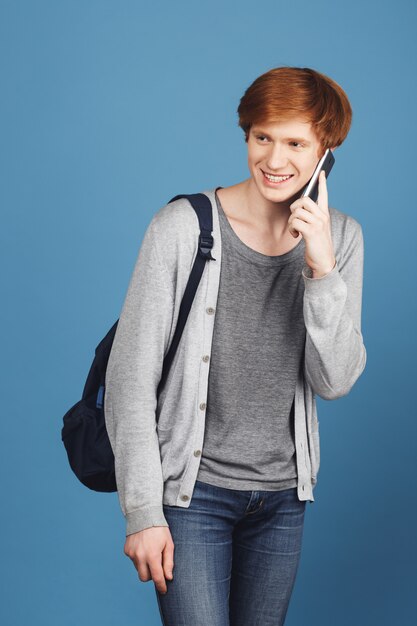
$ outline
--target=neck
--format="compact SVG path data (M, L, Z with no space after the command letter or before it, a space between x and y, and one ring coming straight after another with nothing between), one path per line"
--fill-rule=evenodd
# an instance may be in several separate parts
M261 194L258 189L252 178L249 178L241 183L242 187L242 208L245 212L249 220L268 229L273 229L275 232L284 233L287 228L288 221L291 215L290 206L298 196L298 193L282 202L278 202L270 201Z

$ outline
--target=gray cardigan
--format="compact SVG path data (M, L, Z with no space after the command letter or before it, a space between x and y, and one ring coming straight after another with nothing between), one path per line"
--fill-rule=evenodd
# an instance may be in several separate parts
M126 520L126 535L154 526L168 526L163 510L163 504L186 508L190 505L203 447L210 358L219 283L222 246L218 213L214 188L203 192L210 198L213 211L213 260L207 262L177 351L165 385L158 398L156 393L162 370L163 359L173 338L182 298L197 251L199 228L197 216L189 202L182 198L164 206L154 215L144 235L122 309L107 367L105 397L106 426L115 458L116 479L120 504ZM314 501L313 491L320 463L319 430L315 394L328 401L347 395L366 366L366 352L361 331L361 313L364 251L362 228L354 218L330 207L331 227L336 263L332 271L321 278L313 279L311 269L305 264L300 277L304 284L303 310L306 333L304 361L299 373L296 387L294 411L297 470L297 493L300 500Z

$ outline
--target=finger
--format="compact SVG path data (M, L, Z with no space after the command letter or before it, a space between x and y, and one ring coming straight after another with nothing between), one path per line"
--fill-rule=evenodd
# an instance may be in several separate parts
M294 220L297 219L301 221L306 224L310 224L315 222L314 221L318 219L309 211L301 208L297 208L291 216L288 221L288 225L290 233L291 233L295 239L299 236L299 231L294 226Z
M317 218L313 213L313 212L300 207L299 207L294 210L294 211L292 215L292 219L297 218L302 219L306 222L308 223L312 223L317 220Z
M160 593L167 593L167 587L163 569L162 564L162 557L160 553L159 558L152 559L149 563L149 566L151 573L152 578L157 588Z
M173 579L174 557L174 544L168 541L162 553L163 567L164 572L167 579Z
M147 563L145 561L141 560L142 561L135 560L134 564L137 570L138 574L139 577L142 582L146 582L150 581L152 577L151 574L150 570Z
M317 211L317 206L315 202L309 197L307 196L303 196L305 197L299 198L290 205L290 209L292 213L296 208L303 208L309 211L315 213L313 212Z
M291 228L295 229L300 232L303 236L307 233L308 235L309 231L309 224L307 224L304 220L297 218L296 218L292 221Z
M318 194L317 204L321 211L328 213L328 195L325 171L321 170L319 177Z
M299 236L299 232L292 226L292 217L290 217L287 224L290 234L295 238L297 238Z

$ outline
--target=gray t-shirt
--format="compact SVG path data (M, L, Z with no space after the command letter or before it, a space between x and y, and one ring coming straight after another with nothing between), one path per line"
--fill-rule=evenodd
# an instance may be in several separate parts
M301 273L304 265L305 243L303 238L289 253L276 256L265 255L247 246L236 234L226 216L216 193L223 247L219 292L213 338L209 378L204 442L197 480L222 487L243 490L282 490L297 486L297 475L294 438L294 397L297 378L303 356L306 334L303 312L304 284Z

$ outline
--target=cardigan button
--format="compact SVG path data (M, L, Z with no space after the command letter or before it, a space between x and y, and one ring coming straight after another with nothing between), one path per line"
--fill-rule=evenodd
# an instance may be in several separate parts
M199 407L201 410L205 410L206 406L206 403L202 402L204 403L200 403Z
M208 356L210 355L204 355L202 358L202 359L204 362L208 362L210 357Z
M194 452L194 456L199 457L201 454L201 450L195 450Z
M189 496L187 495L182 495L181 498L182 501L187 501L189 500Z
M209 314L214 314L215 310L215 309L211 307L207 307L209 308L206 308L206 312Z

